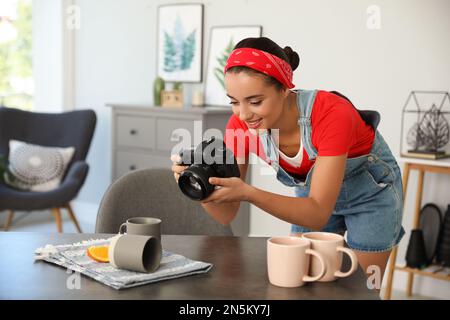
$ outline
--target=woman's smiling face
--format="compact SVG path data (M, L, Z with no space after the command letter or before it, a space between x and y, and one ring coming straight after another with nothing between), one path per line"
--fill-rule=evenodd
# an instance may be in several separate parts
M230 99L230 103L232 106L233 113L246 123L249 128L254 129L277 129L273 127L279 120L283 111L286 97L289 95L289 90L278 91L274 86L268 84L264 75L259 75L254 73L242 72L237 73L231 72L227 72L225 76L225 85L227 94Z

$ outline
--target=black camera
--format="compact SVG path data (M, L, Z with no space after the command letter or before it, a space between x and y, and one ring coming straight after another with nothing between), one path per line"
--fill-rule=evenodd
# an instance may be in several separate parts
M240 171L232 151L228 149L223 141L213 137L208 140L205 140L196 147L179 151L181 159L180 165L189 165L181 174L178 181L179 189L188 197L194 200L202 200L208 197L214 190L214 185L209 184L209 177L216 177L225 178L236 177L240 177Z

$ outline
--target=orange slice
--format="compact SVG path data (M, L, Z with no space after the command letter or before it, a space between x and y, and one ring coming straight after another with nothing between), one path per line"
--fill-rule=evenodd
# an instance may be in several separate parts
M107 246L92 246L87 249L87 255L94 260L98 262L106 263L109 262L109 258L108 251L109 247Z

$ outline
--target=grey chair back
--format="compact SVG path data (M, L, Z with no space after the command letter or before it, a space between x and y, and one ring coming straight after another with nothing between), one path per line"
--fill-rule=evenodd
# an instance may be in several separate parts
M186 198L179 189L170 169L144 169L131 172L121 177L111 185L105 194L101 202L96 223L96 233L117 233L121 224L131 217L154 217L162 220L162 234L193 235L203 235L232 236L231 227L221 225L208 215L199 203Z
M83 160L86 158L95 128L96 122L96 116L94 111L90 110L78 110L70 112L60 113L41 113L31 112L10 108L0 107L0 154L9 155L9 140L14 139L34 144L52 147L67 147L71 146L75 147L75 153L73 157L72 162Z

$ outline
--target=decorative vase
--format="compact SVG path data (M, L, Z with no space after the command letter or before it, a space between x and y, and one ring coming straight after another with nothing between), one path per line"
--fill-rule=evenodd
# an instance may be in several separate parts
M192 102L191 102L193 106L195 106L199 107L204 106L204 96L202 91L198 90L194 92L192 98Z
M154 82L154 105L157 106L161 106L161 94L162 92L165 88L165 82L163 78L159 77L157 77Z
M406 256L406 265L411 268L417 268L421 269L427 266L427 258L422 230L416 229L411 231L410 239L408 245Z

